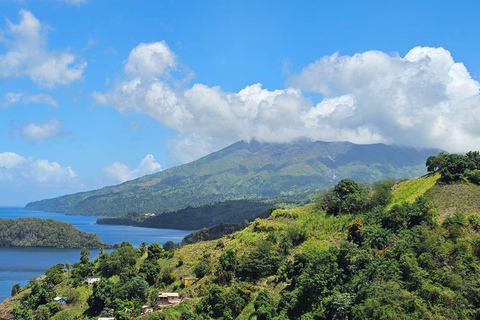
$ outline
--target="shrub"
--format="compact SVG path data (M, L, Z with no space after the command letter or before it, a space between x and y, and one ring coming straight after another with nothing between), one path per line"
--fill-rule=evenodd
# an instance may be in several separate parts
M364 189L354 181L349 179L343 179L338 182L336 186L332 189L327 190L319 199L319 203L320 207L330 214L336 215L339 214L347 214L359 212L364 210L367 204L367 197Z
M195 266L194 270L194 274L195 274L197 278L202 278L207 275L210 271L210 266L207 262L201 261Z

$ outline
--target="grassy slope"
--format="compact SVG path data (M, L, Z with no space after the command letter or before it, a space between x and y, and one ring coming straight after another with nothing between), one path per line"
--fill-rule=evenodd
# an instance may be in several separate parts
M393 198L388 207L389 208L396 204L400 204L404 202L408 202L410 203L414 202L416 198L423 195L436 184L437 180L441 177L438 173L433 175L429 174L416 178L398 183L394 188L392 192Z
M401 182L395 186L392 192L393 198L388 207L390 208L394 205L404 202L408 202L412 203L418 197L422 195L433 200L437 207L442 217L448 216L452 216L455 212L460 211L466 214L476 213L480 213L480 186L465 181L452 184L445 184L439 181L440 176L438 173L434 175L429 174L413 179Z
M452 184L437 184L424 194L434 200L442 216L452 216L456 211L460 211L466 214L477 213L480 211L480 186L467 182Z

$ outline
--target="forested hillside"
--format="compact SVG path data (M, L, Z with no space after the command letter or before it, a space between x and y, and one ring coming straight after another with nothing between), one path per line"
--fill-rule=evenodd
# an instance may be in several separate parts
M104 246L101 239L95 233L87 233L79 230L70 224L52 219L42 219L30 217L29 218L9 219L4 219L0 218L0 246L5 247L17 246L20 247L45 247L68 248L79 248L83 247L94 248L99 248Z
M237 143L190 163L176 167L121 184L103 189L34 202L27 205L28 209L86 215L118 216L133 212L140 213L159 213L175 211L189 207L197 207L227 200L260 199L318 191L333 185L343 178L349 178L361 182L371 182L389 178L410 178L423 175L425 171L424 161L429 156L437 154L439 150L433 149L417 149L379 144L367 145L357 145L347 142L300 141L295 143L263 143L256 141Z
M116 319L140 318L142 304L153 305L154 314L142 316L142 319L454 319L478 319L480 314L480 215L476 201L464 203L464 199L449 199L445 195L458 187L467 187L479 199L476 180L470 178L476 164L468 160L464 168L449 166L456 157L448 156L426 176L396 184L392 179L365 186L346 178L322 194L314 204L295 209L274 211L268 219L256 219L243 230L217 240L201 242L165 251L157 244L135 248L125 242L115 252L102 254L97 260L77 263L69 273L58 267L56 282L50 274L32 283L3 305L1 310L19 315L35 315L44 314L53 319L93 319L99 315L108 315L111 309ZM179 293L179 304L158 308L155 301L160 291ZM70 297L66 306L59 310L47 307L50 300L42 298L42 290L49 292L49 296L62 295ZM92 285L83 284L83 276L101 275L102 280ZM197 281L186 286L181 283L184 277L195 277ZM456 174L456 180L450 180L450 174Z
M240 223L257 217L269 211L280 199L273 199L260 201L250 200L233 200L197 207L189 207L177 211L164 213L156 215L147 215L140 213L132 213L116 218L99 218L96 224L127 225L154 228L165 228L191 230L196 230L211 227L223 223Z

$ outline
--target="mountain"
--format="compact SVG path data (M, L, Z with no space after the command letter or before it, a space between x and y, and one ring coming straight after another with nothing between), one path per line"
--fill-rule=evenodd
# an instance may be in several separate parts
M227 200L271 198L283 195L292 195L320 190L333 185L339 180L346 177L359 181L369 182L381 180L388 177L397 178L411 178L425 173L424 161L428 156L438 154L439 149L418 149L380 144L358 145L348 142L328 142L303 140L293 143L263 143L256 141L235 143L223 149L192 162L149 175L115 186L29 203L25 208L53 212L64 212L68 214L119 216L130 212L159 213L179 210L190 206L194 207Z

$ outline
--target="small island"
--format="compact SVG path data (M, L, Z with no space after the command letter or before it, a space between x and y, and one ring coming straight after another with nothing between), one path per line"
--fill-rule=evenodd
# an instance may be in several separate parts
M52 219L44 219L29 217L28 218L10 219L4 219L0 218L0 247L43 247L66 248L80 248L85 247L90 248L111 247L108 245L104 244L98 235L81 231L68 223Z

